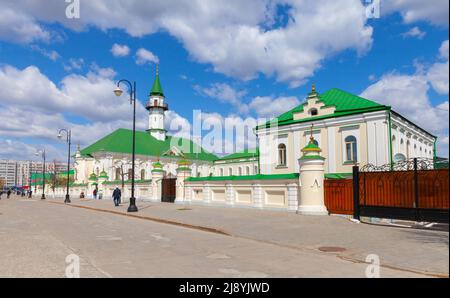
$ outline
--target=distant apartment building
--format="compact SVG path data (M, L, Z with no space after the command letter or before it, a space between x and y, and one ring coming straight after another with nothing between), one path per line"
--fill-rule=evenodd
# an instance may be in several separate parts
M4 159L0 159L0 179L3 180L6 187L21 186L25 186L29 185L30 177L31 173L42 173L43 167L43 162L37 161L24 161ZM58 173L62 172L67 171L67 163L55 161L51 161L46 163L46 173Z

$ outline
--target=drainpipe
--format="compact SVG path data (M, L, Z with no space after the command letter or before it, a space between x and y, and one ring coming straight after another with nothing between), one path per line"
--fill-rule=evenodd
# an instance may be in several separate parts
M258 167L258 171L257 173L258 175L261 174L260 163L260 150L259 145L260 147L259 141L259 137L260 136L256 135L257 141L257 149L256 147L257 155Z
M392 128L391 113L391 109L389 106L388 115L388 124L389 142L389 153L390 165L391 171L393 168L393 152L392 135Z
M433 160L436 161L437 159L437 138L435 138L433 145Z
M437 138L434 139L433 148L433 169L437 168L436 167L437 157Z

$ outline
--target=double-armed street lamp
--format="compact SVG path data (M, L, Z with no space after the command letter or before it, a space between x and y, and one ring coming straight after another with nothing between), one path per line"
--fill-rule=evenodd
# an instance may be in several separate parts
M121 82L128 84L129 88L130 98L130 102L133 106L133 120L132 143L132 163L131 184L131 194L129 206L127 212L137 212L138 210L136 203L136 198L134 197L135 189L135 148L136 122L136 82L131 83L130 81L126 80L121 80L117 82L117 86L113 91L115 95L119 97L122 95L123 91L120 87Z
M46 153L45 149L41 149L43 150L38 150L35 154L36 156L40 156L39 155L43 158L43 166L42 171L43 183L42 194L41 199L44 200L45 198L45 176L46 158Z
M70 162L71 142L71 130L69 129L60 129L58 133L58 138L61 139L62 139L63 135L63 132L66 136L66 141L68 145L67 173L67 177L66 192L65 199L64 203L71 203L70 198L69 192L70 182Z

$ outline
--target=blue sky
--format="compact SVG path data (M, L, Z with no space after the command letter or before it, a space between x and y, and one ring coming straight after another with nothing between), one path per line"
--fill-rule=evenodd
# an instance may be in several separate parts
M154 79L155 63L159 62L161 80L171 111L169 119L181 124L183 133L188 134L195 109L222 119L233 118L237 124L248 118L272 117L300 103L314 81L319 93L335 87L391 105L398 111L439 137L439 155L448 156L448 1L428 1L433 8L417 1L381 1L381 18L367 19L362 1L345 0L332 2L310 1L240 1L217 1L207 4L197 1L102 1L106 6L102 8L99 4L80 0L80 19L68 19L64 16L67 5L64 1L56 1L48 7L25 1L5 1L6 8L0 14L0 81L5 89L0 96L3 122L0 126L0 158L29 159L36 148L46 147L53 158L63 159L65 147L54 138L59 127L73 128L75 142L84 146L118 127L130 127L131 109L124 98L118 100L112 96L111 87L117 79L126 78L138 82L138 99L144 104ZM141 106L138 113L140 129L145 129L147 117ZM122 55L111 50L115 44L122 48ZM119 4L123 11L116 11ZM151 8L151 15L144 15Z

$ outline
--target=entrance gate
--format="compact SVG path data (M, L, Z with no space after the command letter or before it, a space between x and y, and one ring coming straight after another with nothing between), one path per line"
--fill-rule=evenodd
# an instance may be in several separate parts
M367 165L359 169L356 165L353 170L354 217L358 220L360 216L420 221L438 222L449 223L449 168L440 169L433 160L415 158L415 159L378 167L371 165Z
M176 178L165 178L163 179L162 180L162 184L161 201L164 202L174 203L175 202L176 194Z

